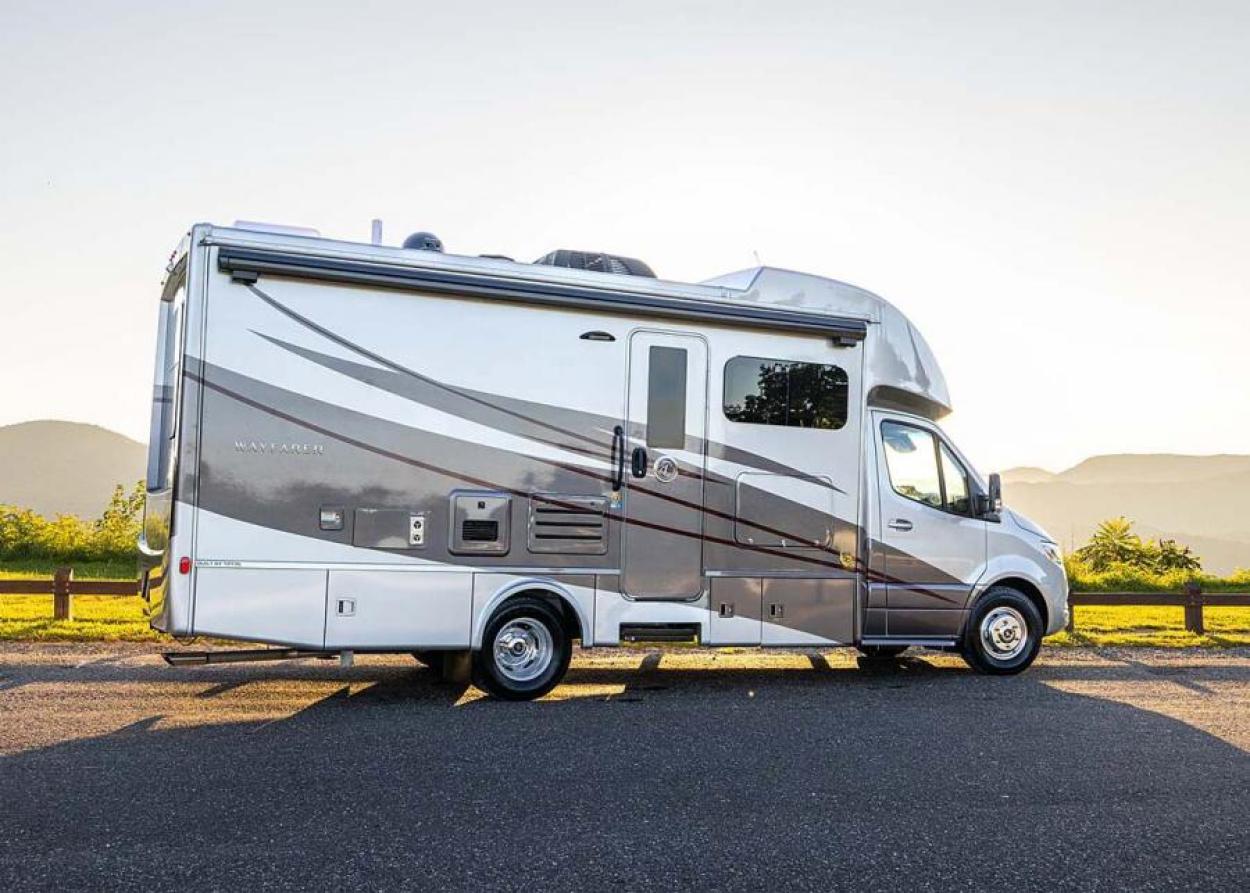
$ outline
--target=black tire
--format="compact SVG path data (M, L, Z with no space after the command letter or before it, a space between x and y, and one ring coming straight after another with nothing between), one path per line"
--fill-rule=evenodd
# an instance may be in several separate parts
M561 681L571 660L572 643L566 632L560 616L545 600L521 596L507 601L494 613L484 629L481 648L473 657L473 683L495 698L515 701L536 699L546 694ZM510 667L501 663L495 641L506 628L517 635L517 663ZM523 653L531 643L535 646L534 659L526 664Z
M860 645L856 647L863 659L887 661L895 660L907 650L908 646L902 645L887 646L883 645Z
M436 674L441 674L443 669L443 662L446 652L442 651L424 650L411 652L414 659L428 668Z
M1022 672L1033 662L1039 652L1044 632L1042 616L1033 601L1016 589L1005 586L992 586L978 599L970 613L961 644L961 653L966 662L975 670L981 673L996 675L1009 675ZM991 632L983 629L983 625L995 626L996 620L1004 624L997 637ZM1022 620L1025 628L1023 645L1019 645L1019 625Z

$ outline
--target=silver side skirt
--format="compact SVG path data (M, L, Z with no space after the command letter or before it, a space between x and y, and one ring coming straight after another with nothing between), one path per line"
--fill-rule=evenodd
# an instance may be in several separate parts
M910 646L934 648L950 648L957 645L958 639L951 637L896 637L882 636L880 637L864 637L859 644L863 646Z

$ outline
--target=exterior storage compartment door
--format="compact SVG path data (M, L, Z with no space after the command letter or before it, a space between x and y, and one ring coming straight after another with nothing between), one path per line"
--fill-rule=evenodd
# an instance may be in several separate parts
M854 638L855 595L857 584L855 577L849 575L830 579L796 579L776 578L763 580L762 619L762 645L808 645L851 644Z
M718 577L711 580L711 605L710 634L705 644L720 646L725 645L757 646L761 644L762 579L749 577L740 578Z
M637 332L631 337L628 379L628 420L627 424L622 589L629 598L684 600L698 598L704 589L702 544L706 414L707 349L702 337L658 332Z
M472 607L472 574L464 572L342 571L330 571L325 617L325 648L387 649L404 650L420 647L442 648L469 647Z
M195 585L193 634L231 639L258 641L308 648L322 648L324 643L327 572L319 569L265 569L218 567L200 567L195 570Z

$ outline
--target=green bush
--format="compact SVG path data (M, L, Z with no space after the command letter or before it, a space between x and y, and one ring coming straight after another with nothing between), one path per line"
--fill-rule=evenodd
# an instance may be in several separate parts
M128 494L122 484L117 485L107 508L97 520L87 521L74 515L61 515L48 519L29 509L0 504L0 560L54 560L67 562L80 561L119 561L135 559L144 498L143 484L139 481Z
M1132 529L1133 521L1122 516L1101 522L1087 544L1076 551L1076 557L1093 572L1103 572L1126 566L1157 574L1164 574L1175 571L1192 572L1201 571L1201 559L1192 553L1189 547L1168 539L1143 541Z
M1230 577L1222 578L1202 571L1200 559L1187 547L1170 540L1142 540L1132 530L1132 522L1120 516L1101 523L1088 543L1065 557L1064 563L1071 589L1079 591L1157 591L1176 592L1189 583L1197 583L1206 591L1230 590L1235 591L1250 589L1250 569L1237 569Z

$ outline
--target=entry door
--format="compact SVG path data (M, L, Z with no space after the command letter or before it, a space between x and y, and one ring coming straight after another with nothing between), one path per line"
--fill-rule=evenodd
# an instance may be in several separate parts
M631 598L681 600L697 598L704 589L702 544L707 372L707 347L698 336L656 332L638 332L631 336L629 355L622 589Z
M963 609L973 586L985 566L987 543L986 521L974 516L970 476L936 430L917 421L876 414L878 448L879 540L883 546L882 564L886 578L887 634L891 636L950 636L958 633Z

